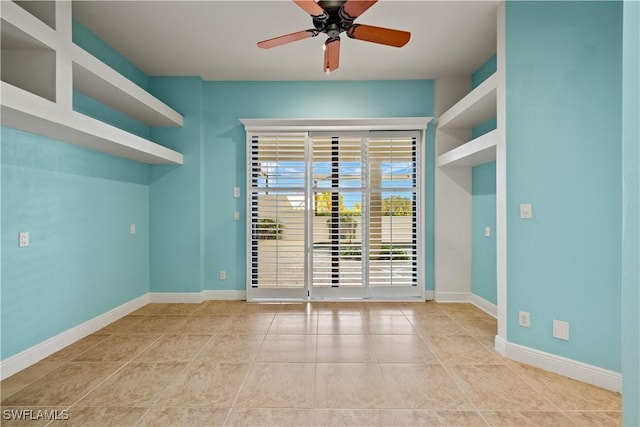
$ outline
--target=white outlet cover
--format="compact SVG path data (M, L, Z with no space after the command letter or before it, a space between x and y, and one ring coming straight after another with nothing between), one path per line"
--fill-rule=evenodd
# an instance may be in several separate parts
M526 327L530 327L530 313L528 312L520 311L518 312L519 320L519 326Z
M532 218L532 208L531 204L527 203L522 203L524 204L520 204L520 218L524 219L528 219Z
M130 224L130 234L136 234L136 224Z
M491 233L491 227L487 226L485 228L485 237L490 237Z
M30 239L29 232L19 232L19 247L28 247L30 243Z
M240 217L240 215L239 211L235 211L234 214L234 219L235 221L239 221Z
M241 194L241 192L240 187L234 187L234 196L235 198L239 198Z
M553 321L553 337L564 340L569 340L569 322L557 320L555 318Z

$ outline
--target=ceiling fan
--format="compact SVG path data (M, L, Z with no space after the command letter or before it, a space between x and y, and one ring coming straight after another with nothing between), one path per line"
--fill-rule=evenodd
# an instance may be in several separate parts
M353 23L357 18L375 4L378 0L321 0L317 2L313 0L292 0L296 4L312 17L314 28L304 30L262 41L256 43L260 48L267 49L300 40L317 36L322 32L328 36L323 47L324 51L324 60L323 71L329 73L339 68L340 34L344 32L350 38L396 47L403 47L410 39L410 32Z

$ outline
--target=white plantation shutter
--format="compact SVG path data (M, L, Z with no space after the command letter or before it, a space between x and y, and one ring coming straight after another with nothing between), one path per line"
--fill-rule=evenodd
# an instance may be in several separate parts
M368 139L369 187L369 286L418 286L418 234L419 179L417 135L377 135L373 134Z
M360 131L356 132L339 132L261 133L248 135L248 289L250 298L303 298L309 296L321 298L408 297L422 296L420 160L421 131Z
M251 286L273 288L301 288L305 287L304 274L305 212L306 208L305 189L305 134L268 134L253 136L251 140L250 187L251 254Z
M363 139L362 135L348 136L338 136L330 134L314 134L312 138L311 170L313 182L312 186L314 205L312 267L312 286L363 286L362 235L362 216L347 213L348 209L352 211L355 204L363 205L364 172Z

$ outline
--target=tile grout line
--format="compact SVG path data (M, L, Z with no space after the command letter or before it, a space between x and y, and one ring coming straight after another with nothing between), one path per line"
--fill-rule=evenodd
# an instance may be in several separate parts
M246 373L235 396L227 414L224 421L223 420L222 426L226 426L230 419L232 413L235 407L237 401L241 393L246 382L254 367L258 356L266 338L269 328L272 326L275 319L275 313L274 313L270 323L262 337L262 339L258 348L249 365L249 368Z
M509 364L505 363L498 358L497 359L501 365L506 367L518 377L522 379L535 393L541 396L543 400L551 404L552 407L556 409L556 411L551 411L563 414L563 413L557 406L540 391L535 387L520 374L513 369ZM486 348L477 338L475 334L458 321L456 317L447 312L446 315L454 322L466 332L471 337L477 342L485 348ZM487 424L491 425L485 417L482 411L476 409L477 411ZM508 411L496 410L493 412L523 412L521 411ZM549 411L532 410L532 412L547 412ZM570 419L569 421L574 424ZM445 365L445 369L448 371ZM452 378L455 380L452 374ZM474 407L473 402L471 402Z
M57 353L57 352L35 363L60 363L60 366L45 374L32 380L19 389L15 391L9 395L5 396L1 396L1 391L0 393L0 397L2 401L12 396L16 393L36 382L44 378L50 374L76 358L100 344L113 335L111 334L104 334L108 335L102 340L76 355L72 359L55 361L45 361L49 358ZM79 340L58 351L59 352L80 341ZM26 370L30 368L28 367L19 372L13 375L17 375ZM88 336L97 334L98 330L96 332ZM0 391L1 389L1 382L0 384ZM4 383L8 378L3 381Z
M165 334L161 332L158 337L132 356L132 357L121 366L108 376L102 381L90 390L83 394L79 399L69 406L69 410L72 408L85 398L91 393L104 384L131 363L133 359L139 355L161 339ZM109 362L102 361L100 362L71 362L74 363L111 363ZM119 334L113 334L110 336L117 335L121 335Z
M461 386L465 381L461 377L457 379L453 373L457 366L472 366L479 367L480 365L472 363L452 364L449 367L443 363L443 357L437 353L432 351L430 346L426 339L429 334L421 334L409 317L419 317L423 312L413 312L410 316L402 309L402 316L411 326L414 333L409 335L417 337L426 347L431 353L434 358L441 367L460 393L469 404L473 411L482 421L488 425L492 425L485 416L492 412L509 414L524 413L528 412L540 414L551 413L559 414L560 418L564 417L567 424L576 425L574 419L569 416L570 413L602 413L609 412L619 414L621 411L600 409L582 410L578 409L572 410L562 410L549 398L544 394L545 388L547 385L544 381L540 383L535 380L537 376L533 375L529 376L525 371L520 372L515 365L508 363L500 357L496 357L497 362L496 366L506 366L511 373L539 396L542 396L544 402L550 403L549 409L545 410L538 409L534 409L522 411L517 409L506 410L494 409L488 409L483 412L474 403ZM227 425L231 422L232 413L235 407L251 373L258 362L259 355L264 346L271 327L274 325L276 318L279 313L286 314L294 314L287 311L277 311L274 313L268 313L258 310L254 311L243 311L237 314L245 316L249 319L266 315L272 314L270 322L262 336L256 351L248 364L248 369L223 420L222 425ZM215 338L220 336L221 330L219 327L189 359L183 359L187 362L182 370L175 375L167 384L163 389L158 392L158 396L141 414L134 422L134 426L140 426L151 410L155 408L171 408L171 406L155 406L162 397L167 393L167 389L177 381L184 373L190 367L194 365L199 355L203 353L205 349ZM98 388L102 386L129 365L137 363L134 360L151 347L170 335L172 330L176 329L181 321L175 320L176 324L173 325L165 331L158 334L158 337L142 348L113 372L101 381L94 387L85 393L75 402L69 406L65 405L57 408L66 407L70 409L73 407L80 408L84 408L75 406ZM316 414L317 410L322 409L316 407L316 387L317 385L319 341L319 323L320 311L314 311L310 318L316 318L315 343L313 381L311 408L311 422L314 426L319 420ZM451 321L456 325L461 328L461 333L469 336L473 338L472 342L480 345L485 350L493 354L487 342L480 340L484 335L474 333L473 331L465 327L462 322L468 318L466 313L461 315L457 312L453 311L446 311L442 310L440 314ZM403 336L407 336L407 334L397 334L393 333L381 334L372 334L368 327L361 334L344 334L345 335L362 335L366 338L373 361L377 366L377 371L386 384L386 379L382 369L382 364L373 345L372 337L378 335ZM108 334L107 338L86 349L69 360L62 361L61 366L57 367L52 371L30 382L22 387L21 390L40 380L55 371L68 364L74 363L110 363L109 361L87 362L74 362L74 360L102 343L110 337L122 334ZM410 411L421 410L434 413L441 412L460 412L460 410L443 410L423 408L402 408L387 407L372 409L379 424L382 420L382 410L385 409L391 411L412 410ZM370 311L364 312L364 305L357 311L363 321L366 314L367 320L372 318ZM220 322L221 328L228 324L232 323L233 314L226 313L224 321ZM143 315L134 315L137 316L161 316L163 317L172 316L172 314L151 312ZM193 317L199 309L198 307L188 314L181 313L174 316ZM98 404L89 406L90 407L99 408L103 407L108 408L108 405L99 405L103 403L101 399ZM297 314L301 314L309 317L309 312L307 308L307 311L301 313L295 312ZM176 333L172 335L190 335L192 333ZM49 426L56 420L50 420L44 425ZM156 364L162 362L140 362L138 363ZM122 407L143 408L139 406L131 406L124 405ZM275 336L285 336L290 334L272 334ZM360 407L352 410L366 410L366 408ZM326 408L337 411L344 408ZM296 410L300 408L290 407L292 408L280 408ZM396 362L402 364L406 363L415 364L411 362ZM339 363L361 363L360 362L341 362ZM386 402L396 402L392 398ZM328 334L339 336L343 334ZM268 408L254 408L257 409L270 409ZM558 386L564 384L559 382ZM281 361L277 363L287 363ZM425 363L415 363L423 365ZM469 392L473 392L473 387ZM174 406L174 408L179 408L179 406ZM244 307L239 304L238 307ZM556 385L554 383L548 385Z
M177 374L173 380L168 382L161 392L158 393L158 397L152 402L150 406L145 409L145 411L136 422L133 426L141 425L141 423L150 410L156 408L155 404L161 399L167 390L192 364L196 360L198 356L204 349L217 335L219 331L219 327L211 336L207 341L192 357L186 364L184 368ZM187 317L196 317L199 315L194 314L198 309L187 315ZM221 327L230 320L229 319L225 319ZM170 332L174 329L180 325L174 325L175 326L168 331Z
M491 425L474 403L464 390L461 388L454 375L453 375L437 353L432 351L432 353L437 360L438 360L439 364L443 369L458 390L471 406L474 410L477 415L484 421L487 426L491 426ZM419 336L427 346L429 349L430 347L428 343L420 333ZM451 317L446 313L444 314L448 317ZM456 320L452 319L454 322Z

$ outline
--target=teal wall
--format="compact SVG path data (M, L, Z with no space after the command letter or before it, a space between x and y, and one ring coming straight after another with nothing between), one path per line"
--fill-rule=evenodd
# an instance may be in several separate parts
M1 129L2 170L1 206L2 226L2 291L2 346L1 358L4 359L146 293L149 286L148 166L7 128ZM29 231L30 247L18 248L17 240L19 231ZM130 223L136 223L137 234L129 235Z
M151 262L151 292L199 292L204 289L203 273L205 252L204 247L204 190L203 179L204 167L203 146L205 142L203 135L204 122L203 115L203 81L198 77L164 78L150 78L150 87L155 96L172 106L184 116L183 127L167 128L153 128L151 132L153 140L183 154L184 164L180 166L153 165L150 189L150 212L151 234L150 244ZM217 193L206 197L221 197ZM211 257L207 256L208 262L213 263Z
M497 56L494 54L482 65L473 73L471 77L472 89L475 88L496 72L497 68Z
M433 81L288 82L207 82L186 78L152 78L150 84L154 94L179 110L185 116L185 127L152 129L152 138L166 145L179 144L176 148L185 155L185 164L179 168L153 166L151 192L151 290L159 292L192 292L202 290L244 290L246 286L246 235L244 224L246 216L245 195L238 199L233 198L233 186L245 188L246 160L246 136L239 118L304 118L433 116ZM426 196L427 200L427 287L433 288L433 132L429 130ZM232 220L235 209L241 212L241 222ZM226 270L227 279L221 282L217 273Z
M611 370L620 372L621 346L620 326L621 292L621 177L621 59L622 4L618 2L507 2L506 7L506 41L507 187L508 264L507 321L508 341ZM570 321L570 342L552 338L552 319ZM531 312L531 328L518 327L517 317L518 310ZM532 203L533 220L519 219L519 203Z
M66 144L61 142L8 128L2 128L0 136L1 168L1 212L2 216L1 245L1 307L2 349L0 357L4 359L108 311L149 291L149 194L150 166ZM73 41L144 88L148 87L147 77L131 63L78 23L73 22ZM76 91L73 98L73 109L143 137L151 136L148 127ZM27 248L17 248L17 236L20 231L30 231L31 245ZM129 226L136 223L136 235L129 234Z
M478 125L472 129L472 138L477 138L497 128L497 117L493 117Z
M623 236L622 269L622 361L623 385L623 424L630 427L640 425L640 3L636 1L624 1L623 45L623 149L622 153L623 165Z
M492 303L497 305L497 266L496 243L496 161L473 167L472 172L472 252L471 285L472 293ZM491 232L489 237L485 237L485 229L489 225Z

